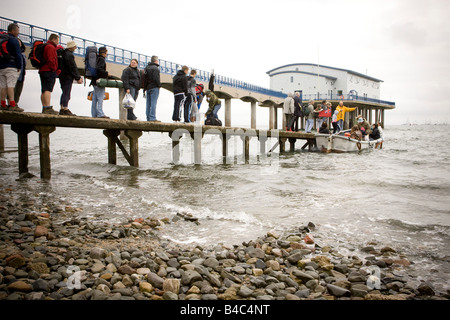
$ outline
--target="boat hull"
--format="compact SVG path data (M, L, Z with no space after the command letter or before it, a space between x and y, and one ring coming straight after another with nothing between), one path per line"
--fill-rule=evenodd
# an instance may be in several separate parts
M329 153L330 152L357 152L367 150L374 148L382 148L383 139L380 139L372 141L360 141L344 136L338 135L316 134L316 141L317 147L320 151Z

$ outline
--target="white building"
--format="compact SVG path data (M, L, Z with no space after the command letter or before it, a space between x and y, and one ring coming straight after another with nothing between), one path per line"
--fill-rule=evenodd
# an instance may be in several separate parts
M363 99L380 99L380 85L383 81L367 75L350 70L308 63L296 63L279 67L266 72L270 77L270 89L287 93L302 90L303 100L312 99L327 99L336 100L343 96L346 99L350 99L356 96Z

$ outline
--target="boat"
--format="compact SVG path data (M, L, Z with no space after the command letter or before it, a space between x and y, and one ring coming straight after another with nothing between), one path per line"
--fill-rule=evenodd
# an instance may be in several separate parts
M349 137L348 135L344 135L350 131L343 131L337 134L322 134L318 133L315 135L316 139L316 143L317 147L320 151L328 153L333 152L357 152L365 150L376 149L382 149L383 142L383 138L376 140L368 141L364 140L360 141Z

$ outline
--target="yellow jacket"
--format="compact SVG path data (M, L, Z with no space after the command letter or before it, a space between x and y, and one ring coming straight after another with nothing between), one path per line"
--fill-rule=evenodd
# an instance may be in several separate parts
M338 105L336 109L336 110L340 111L339 112L337 116L337 121L346 119L345 118L345 114L346 112L350 112L356 110L356 108L351 108L343 106Z

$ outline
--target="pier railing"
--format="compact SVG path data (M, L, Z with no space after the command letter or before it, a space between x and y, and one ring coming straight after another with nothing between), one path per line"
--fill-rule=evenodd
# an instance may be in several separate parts
M9 23L17 23L20 28L20 33L19 37L26 46L32 46L33 42L37 40L47 40L51 33L59 34L60 42L64 47L70 41L75 41L77 45L77 50L73 53L78 56L84 57L86 47L91 46L101 47L103 46L107 47L108 51L107 61L113 63L120 64L128 66L132 59L137 59L139 62L139 66L142 70L150 62L151 56L112 46L99 42L89 40L48 29L36 26L26 23L6 18L0 16L0 31L6 31ZM228 77L219 75L215 75L214 83L218 85L226 86L280 98L284 98L288 96L281 92L255 85ZM166 74L174 75L184 65L160 59L160 72ZM197 71L197 79L200 81L209 82L211 76L210 72L205 71L195 68Z
M353 94L302 94L302 99L304 103L305 103L312 99L318 102L325 100L334 100L353 101L357 101L374 103L395 106L395 102L387 101L378 99L370 98Z

